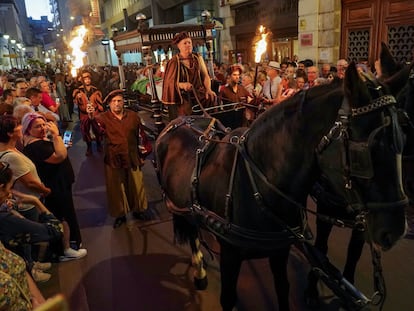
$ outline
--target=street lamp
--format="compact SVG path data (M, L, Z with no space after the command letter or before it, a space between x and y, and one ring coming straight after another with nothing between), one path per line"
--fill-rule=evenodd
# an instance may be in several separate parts
M138 22L138 31L140 35L141 43L141 54L145 60L145 65L147 66L148 78L150 84L152 96L151 97L151 106L153 110L153 116L155 124L159 135L165 126L162 120L162 102L159 100L153 75L153 66L151 66L152 60L152 52L151 45L144 45L144 42L149 42L149 34L144 34L144 31L148 29L148 24L146 23L147 17L143 13L139 13L136 15L136 19Z
M20 64L20 68L22 69L24 68L22 54L22 50L23 46L20 42L16 44L17 50L16 49L17 55L16 54L17 58L18 59Z
M13 67L13 61L12 63L13 54L11 52L10 43L9 45L9 40L10 36L6 34L3 37L6 39L7 43L7 48L9 53L10 65L10 69L14 68ZM11 44L15 44L16 42L16 40L12 39L10 41ZM16 68L17 66L17 59L16 61Z
M105 38L101 40L101 43L104 47L106 59L107 61L109 56L109 63L112 68L112 60L110 52L110 40L107 38Z
M9 35L5 34L3 36L4 40L5 38L6 43L7 44L3 46L6 48L7 48L9 57L9 60L10 58L10 51L8 39L11 37ZM10 68L12 68L10 62L10 60L9 61Z
M211 13L206 9L205 9L200 13L201 18L201 22L204 27L203 26L204 30L205 43L207 51L207 55L208 63L207 67L210 75L210 77L214 79L215 75L214 74L213 64L214 60L213 49L213 44L212 33L211 35L211 39L207 40L207 31L211 31L213 30L207 30L209 29L205 26L211 23Z
M142 60L145 60L145 65L150 65L152 60L147 58L149 57L153 58L152 57L149 52L148 50L147 52L148 46L143 45L144 38L143 37L143 31L147 29L147 25L146 22L147 18L145 14L139 12L136 16L136 20L138 23L138 27L137 29L140 35L141 43L141 54Z
M201 19L203 24L208 23L211 21L211 13L206 9L205 9L201 12L200 16L201 14Z
M136 20L139 22L145 21L147 19L146 15L140 12L140 14L139 12L136 16Z

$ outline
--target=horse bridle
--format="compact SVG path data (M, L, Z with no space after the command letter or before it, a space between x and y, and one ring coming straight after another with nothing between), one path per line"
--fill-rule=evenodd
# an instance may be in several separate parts
M334 125L321 140L315 151L318 155L331 146L333 140L341 140L340 148L343 160L344 184L346 200L357 214L353 228L363 230L367 229L366 215L371 211L377 209L389 209L409 204L406 196L401 200L389 203L371 202L364 204L358 191L352 184L352 177L371 179L373 175L371 156L371 146L375 136L388 126L392 126L393 140L393 147L396 153L402 153L403 139L398 122L397 111L395 107L396 99L391 95L383 95L381 86L376 86L376 90L381 92L380 96L367 105L351 110L345 97L338 113L338 118ZM246 150L248 129L241 137L233 137L232 142L237 148L235 159L239 153L244 160L256 201L263 210L280 224L282 220L277 216L270 212L264 203L253 176L253 173L271 190L303 211L310 211L308 209L272 184L267 177L253 161ZM350 139L349 126L351 119L380 109L387 110L389 115L382 113L381 124L372 130L365 142L357 142ZM368 236L374 270L374 282L375 292L370 301L373 305L383 305L386 296L385 281L382 274L381 259L381 253L373 246L372 237ZM303 236L285 224L285 229L298 239L303 241ZM365 159L364 163L365 167L360 167L360 158ZM344 224L344 222L337 220L334 224ZM317 217L321 215L312 211Z
M358 190L352 185L352 178L355 177L365 179L370 179L374 176L371 157L371 147L375 136L388 126L392 126L393 140L393 147L396 153L402 153L403 145L403 139L402 132L399 126L398 121L397 111L395 107L396 101L392 95L383 95L374 100L368 105L357 108L350 109L349 104L345 98L338 114L338 118L334 125L329 131L327 135L323 136L316 149L316 153L319 158L327 148L330 148L334 145L330 144L335 140L340 142L341 153L346 201L349 202L349 207L353 210L360 213L366 213L371 210L392 208L407 204L407 198L394 202L383 203L377 202L371 202L363 203L361 199ZM371 131L366 141L354 141L350 139L349 128L351 119L366 114L379 110L380 109L387 110L389 115L382 114L382 123L376 128ZM381 86L377 86L378 91L381 91Z

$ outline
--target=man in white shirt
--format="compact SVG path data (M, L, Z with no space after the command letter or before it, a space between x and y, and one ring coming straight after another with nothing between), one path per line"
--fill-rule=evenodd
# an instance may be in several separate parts
M33 110L42 114L49 121L57 122L60 120L59 115L51 111L47 108L41 104L42 98L42 91L36 88L29 88L26 92L26 96L29 98L30 102L30 106Z
M348 64L347 60L343 59L339 59L337 62L337 76L341 79L343 79L345 75L345 72L348 66Z
M281 77L279 76L280 70L280 65L278 62L274 61L270 61L266 67L266 71L268 78L263 87L263 94L266 100L265 103L269 105L272 105L278 103L277 97L278 91L281 81Z

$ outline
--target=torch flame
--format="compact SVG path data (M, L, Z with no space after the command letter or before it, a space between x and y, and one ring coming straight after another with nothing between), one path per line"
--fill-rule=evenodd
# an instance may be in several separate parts
M76 29L76 36L70 41L69 45L72 49L72 53L73 59L72 63L73 65L71 70L71 74L74 78L77 74L77 69L81 68L83 65L83 59L86 53L81 50L81 48L84 43L84 37L86 36L87 32L87 28L83 25L80 26L80 27Z
M259 30L261 37L261 38L257 43L255 54L255 62L259 64L263 53L266 51L267 47L267 43L266 39L268 34L266 33L264 33L265 27L261 25L259 26Z

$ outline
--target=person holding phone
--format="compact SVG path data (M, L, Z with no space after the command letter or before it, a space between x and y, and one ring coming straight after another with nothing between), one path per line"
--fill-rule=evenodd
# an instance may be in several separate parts
M0 118L0 161L8 165L12 172L13 189L17 190L23 193L33 195L40 199L50 194L51 190L42 183L39 177L35 166L32 161L16 148L17 141L20 141L22 137L22 127L19 121L14 117L10 115L2 115ZM50 278L50 274L45 273L41 268L51 264L40 264L34 261L32 257L32 248L30 244L25 244L18 247L19 255L23 257L29 265L34 267L30 270L35 281L42 281ZM38 210L34 204L23 203L18 205L17 211L22 215L28 219L37 222L39 218Z
M48 208L62 223L64 227L64 241L63 250L57 250L61 255L59 259L63 261L80 258L84 257L87 253L86 249L81 248L82 240L77 217L74 206L72 191L72 186L75 177L71 162L68 156L67 150L60 135L57 126L52 122L48 121L42 116L36 113L27 113L22 120L23 144L23 153L32 160L36 167L40 178L47 187L51 189L51 193L45 198L45 204ZM71 246L71 240L75 245L73 249ZM51 141L47 136L49 132Z

